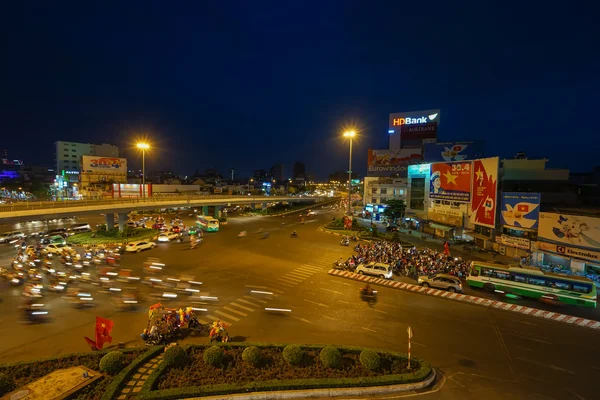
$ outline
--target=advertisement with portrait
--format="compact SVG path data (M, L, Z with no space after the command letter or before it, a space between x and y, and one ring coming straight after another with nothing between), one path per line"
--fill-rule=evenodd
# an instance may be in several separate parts
M109 157L86 156L82 156L81 170L85 173L118 174L127 174L127 161L125 158Z
M541 197L541 193L509 192L503 192L501 204L501 223L504 225L532 229L537 229L538 225L540 203Z
M378 150L369 149L368 156L368 167L367 176L385 176L398 175L402 177L407 177L407 170L409 165L421 162L422 158L422 149L416 149Z
M596 248L600 249L600 218L554 213L540 212L539 217L538 238L555 242L571 245L590 248Z
M499 157L487 158L474 160L472 165L473 179L471 207L469 218L471 223L492 228L495 228L495 223L497 196L497 186L499 163Z
M452 163L435 163L431 164L430 186L430 198L434 199L468 203L470 201L471 189L471 162L456 162Z
M479 158L483 155L483 141L475 141L471 142L457 142L435 143L423 143L423 159L427 162L437 162L444 161L451 162L456 161L471 160Z

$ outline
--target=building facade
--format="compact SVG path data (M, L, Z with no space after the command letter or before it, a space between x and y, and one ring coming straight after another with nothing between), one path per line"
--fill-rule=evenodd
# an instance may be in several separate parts
M55 153L56 175L64 177L68 183L74 183L78 182L81 168L81 157L86 156L119 157L119 147L109 144L102 144L98 145L94 144L60 141L55 142Z

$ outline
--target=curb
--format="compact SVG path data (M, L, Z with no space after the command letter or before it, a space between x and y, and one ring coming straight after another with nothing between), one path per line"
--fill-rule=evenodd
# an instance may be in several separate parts
M389 287L394 289L429 295L471 304L520 314L553 321L579 326L596 330L600 330L600 321L591 320L579 317L512 304L478 297L429 288L417 285L366 276L347 271L332 269L327 274Z
M338 388L318 389L265 392L260 392L244 394L234 394L223 396L213 396L188 398L185 400L223 400L227 399L246 400L290 399L305 398L328 397L351 396L361 396L361 397L390 394L423 389L431 385L434 381L437 373L433 367L430 374L424 381L414 383L393 385L347 388Z

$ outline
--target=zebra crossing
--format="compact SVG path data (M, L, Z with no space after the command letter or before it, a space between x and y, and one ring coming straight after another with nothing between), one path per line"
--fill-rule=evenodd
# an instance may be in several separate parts
M225 305L221 306L217 309L198 317L198 321L204 324L209 324L213 321L219 320L230 326L249 316L256 311L264 308L269 302L269 298L258 298L254 296L244 295ZM291 289L317 274L326 274L332 261L328 259L318 259L308 264L304 264L294 269L275 279L274 288L266 287L256 287L263 291L267 291L272 293L268 296L272 299L284 294L286 289Z

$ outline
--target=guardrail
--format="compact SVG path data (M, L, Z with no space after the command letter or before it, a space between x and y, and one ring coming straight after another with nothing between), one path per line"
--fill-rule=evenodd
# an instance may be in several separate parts
M152 204L179 201L186 202L206 200L231 199L237 201L258 202L290 200L299 201L304 201L318 199L317 197L267 196L258 196L210 195L183 195L163 196L140 198L103 199L95 200L80 200L58 201L22 202L0 205L0 213L5 212L11 212L31 210L45 210L86 207L91 206L133 204L131 205Z

